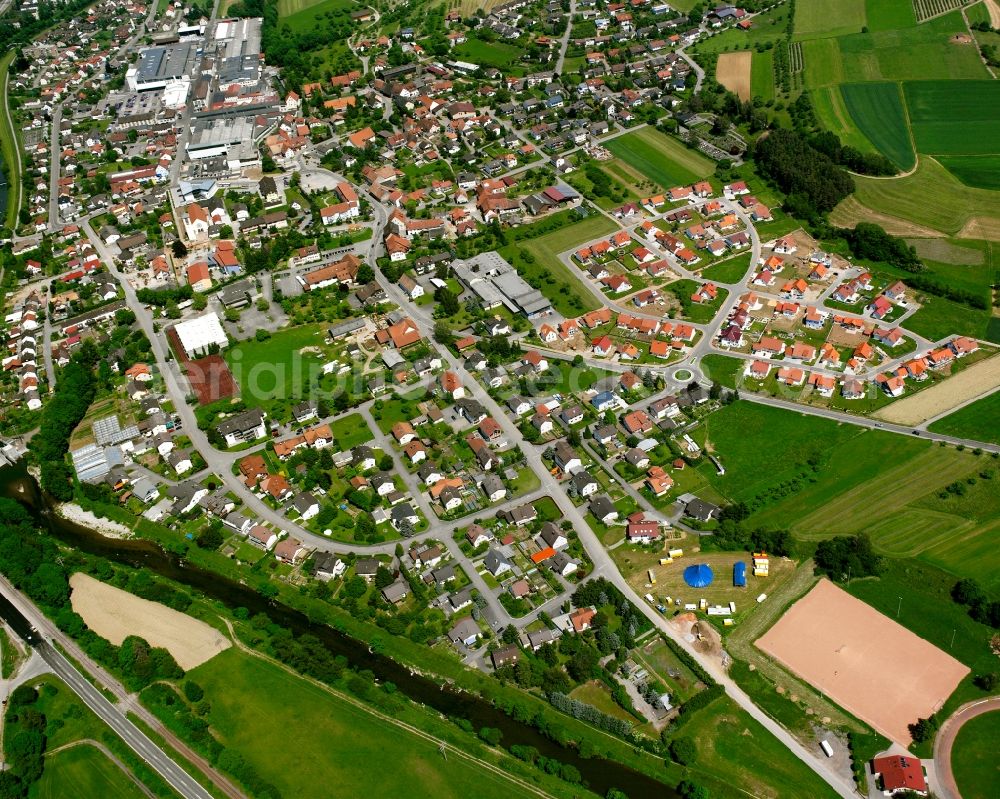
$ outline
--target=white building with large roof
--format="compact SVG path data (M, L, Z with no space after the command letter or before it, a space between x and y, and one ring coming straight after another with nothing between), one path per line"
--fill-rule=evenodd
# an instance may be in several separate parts
M216 313L212 312L178 323L174 328L181 345L189 357L195 358L208 354L211 345L215 344L222 348L228 346L228 338Z

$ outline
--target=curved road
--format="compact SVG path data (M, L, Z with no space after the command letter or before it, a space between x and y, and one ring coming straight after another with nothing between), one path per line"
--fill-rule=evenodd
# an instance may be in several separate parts
M950 717L945 721L936 738L934 748L934 765L937 782L937 792L941 799L962 799L951 768L952 749L959 731L964 724L972 719L990 712L1000 712L1000 696L995 696L987 699L975 701L962 706Z

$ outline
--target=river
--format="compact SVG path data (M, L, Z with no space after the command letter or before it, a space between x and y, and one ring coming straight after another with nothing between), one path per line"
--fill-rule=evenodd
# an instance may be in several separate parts
M268 600L249 588L213 572L185 564L176 556L166 552L157 543L144 539L123 540L106 538L95 531L64 519L51 510L36 481L28 473L22 463L0 469L0 495L19 500L54 537L82 551L130 566L145 568L166 578L188 586L230 608L245 607L253 614L264 613L274 621L297 635L308 633L318 638L332 654L345 656L353 667L371 670L380 681L390 681L409 698L450 717L468 719L476 729L486 726L500 729L505 747L514 744L534 746L542 755L573 765L579 770L588 788L603 797L612 787L623 791L632 799L651 797L677 799L678 794L665 784L620 763L600 758L582 759L574 749L563 747L545 737L534 727L516 721L475 695L444 687L385 656L370 652L366 644L325 625L314 624L304 614L285 605ZM5 605L0 602L0 615L6 618Z

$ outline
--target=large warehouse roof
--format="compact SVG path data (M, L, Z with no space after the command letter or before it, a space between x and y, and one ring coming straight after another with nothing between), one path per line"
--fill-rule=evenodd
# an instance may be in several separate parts
M213 312L180 323L175 326L175 331L185 352L191 357L195 357L206 354L211 344L217 344L221 347L225 347L228 343L228 339L217 315Z

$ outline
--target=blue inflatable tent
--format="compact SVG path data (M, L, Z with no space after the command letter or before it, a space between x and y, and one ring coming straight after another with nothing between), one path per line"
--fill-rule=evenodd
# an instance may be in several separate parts
M736 587L746 587L746 563L741 561L734 564L733 575L733 585Z
M691 587L696 588L701 588L706 587L713 582L714 576L710 567L706 564L699 564L690 566L685 569L683 574L685 582Z

